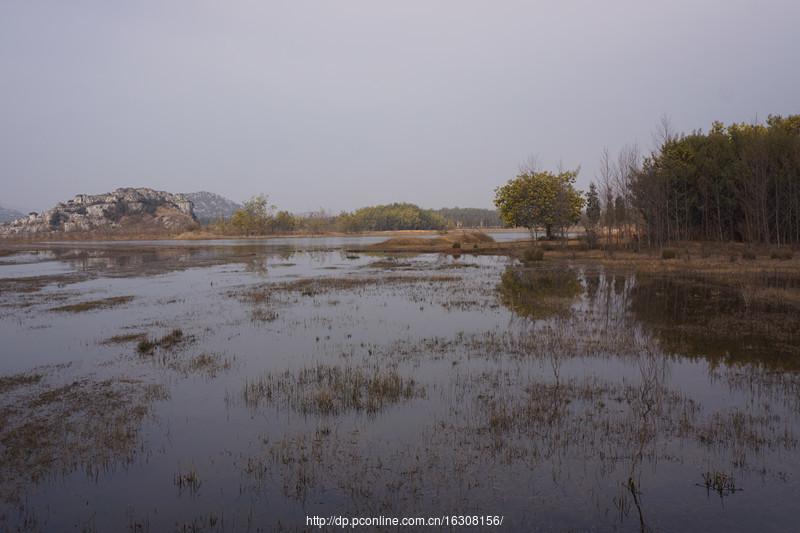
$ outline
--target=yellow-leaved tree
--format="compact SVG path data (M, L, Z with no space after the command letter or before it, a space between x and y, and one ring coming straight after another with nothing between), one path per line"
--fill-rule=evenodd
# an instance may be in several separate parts
M580 220L584 202L583 194L574 187L578 171L565 171L554 173L547 171L527 171L520 174L495 190L495 204L499 211L501 219L507 227L526 227L536 239L538 229L543 229L548 239L552 238L557 228L563 236L568 227L575 224Z

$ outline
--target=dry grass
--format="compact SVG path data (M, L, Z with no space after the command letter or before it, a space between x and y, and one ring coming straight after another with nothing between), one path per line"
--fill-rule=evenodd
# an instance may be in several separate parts
M268 374L256 380L246 382L242 393L245 404L256 407L263 402L276 402L305 414L334 415L350 411L365 411L369 413L375 413L392 404L424 395L424 390L413 379L401 377L395 370L362 369L357 367L346 367L320 365L303 369L297 373Z
M477 231L460 231L458 232L451 232L441 236L429 238L417 237L394 237L382 242L367 246L366 249L374 251L423 252L443 252L459 254L463 251L487 253L495 252L501 249L491 236Z
M174 360L166 362L168 367L179 372L185 376L192 374L204 376L208 378L213 378L232 367L233 360L220 354L214 354L204 353L185 360Z
M55 307L49 310L56 312L78 313L92 311L103 309L107 309L131 302L134 298L134 296L119 296L83 302Z
M145 340L147 336L146 333L143 333L139 333L121 334L115 335L106 339L101 342L102 345L113 345L126 344L143 340Z
M81 468L91 474L107 468L113 463L130 461L137 449L139 427L154 401L166 399L167 393L162 387L124 378L119 378L97 381L87 377L62 386L52 386L39 383L20 397L15 397L13 406L5 406L5 419L0 429L0 497L10 501L20 497L30 486L45 478L51 472L68 473Z
M298 293L303 296L315 296L337 291L345 291L399 284L439 283L460 281L461 277L442 275L419 276L409 275L390 275L386 276L369 276L304 278L288 282L257 285L245 290L233 291L228 294L245 302L255 304L262 304L270 302L273 294L278 293Z
M55 284L62 285L79 282L88 278L88 274L84 273L70 273L66 274L35 276L16 278L6 278L0 279L0 294L23 293L31 293L39 291L45 287Z
M151 355L156 349L165 350L169 350L190 341L194 338L185 336L181 329L175 329L165 335L157 339L143 338L137 345L137 352L143 355Z
M25 386L36 385L41 381L43 375L36 373L22 373L18 374L5 376L0 376L0 394L4 394L14 389Z
M175 475L174 482L175 486L178 487L179 493L186 491L193 495L197 494L202 484L199 475L194 467L185 472L179 470Z

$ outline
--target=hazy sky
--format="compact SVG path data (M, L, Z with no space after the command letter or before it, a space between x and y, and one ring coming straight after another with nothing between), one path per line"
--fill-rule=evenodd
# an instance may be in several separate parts
M629 141L651 150L653 130L665 114L679 132L708 127L712 120L742 121L800 112L800 4L797 0L621 1L404 0L252 1L71 1L0 0L0 204L39 210L79 193L102 193L120 186L145 186L173 191L211 190L239 201L262 191L281 207L298 212L323 207L335 211L391 201L412 201L425 207L490 206L494 187L513 176L523 161L533 154L547 167L581 165L580 186L592 179L602 147L615 151Z

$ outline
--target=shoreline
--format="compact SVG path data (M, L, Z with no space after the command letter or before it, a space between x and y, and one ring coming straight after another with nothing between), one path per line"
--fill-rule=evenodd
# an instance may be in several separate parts
M343 232L328 232L316 233L302 232L280 233L265 235L229 235L200 231L175 234L90 234L58 235L56 239L51 235L16 237L18 236L0 236L0 247L4 244L23 244L27 243L48 244L89 242L162 241L192 241L215 240L248 240L257 241L290 238L313 238L385 236L389 238L399 236L435 235L464 232L517 233L528 231L524 228L460 228L452 230L399 230L371 231L351 233Z

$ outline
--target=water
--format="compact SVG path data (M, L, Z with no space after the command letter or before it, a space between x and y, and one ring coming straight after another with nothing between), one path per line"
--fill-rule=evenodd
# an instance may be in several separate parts
M0 258L0 365L1 491L0 523L4 529L117 531L306 529L306 515L398 516L503 515L503 530L682 531L787 531L795 526L800 489L798 345L796 314L780 306L757 306L730 286L687 275L639 275L576 262L525 267L506 257L422 255L396 258L344 251L348 246L372 242L338 238L322 241L109 243L47 246ZM177 343L141 351L142 338L158 342L180 328ZM63 310L93 301L96 309Z

